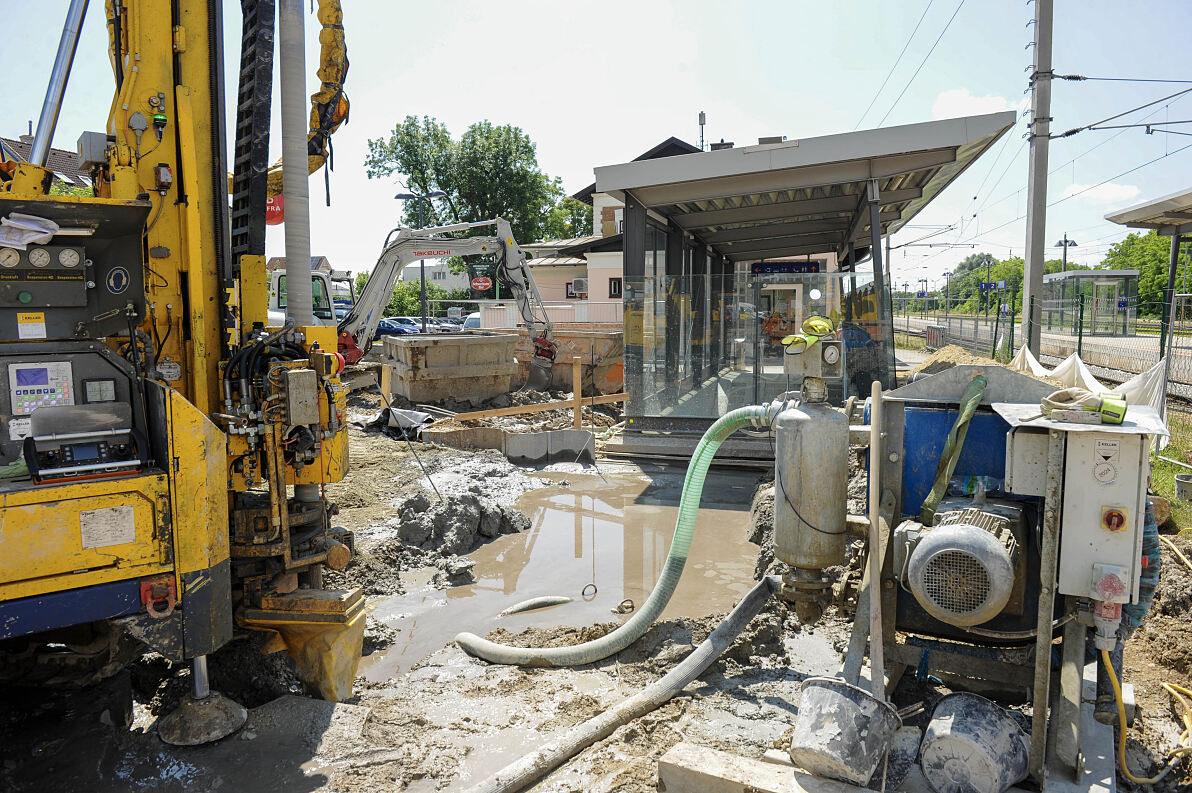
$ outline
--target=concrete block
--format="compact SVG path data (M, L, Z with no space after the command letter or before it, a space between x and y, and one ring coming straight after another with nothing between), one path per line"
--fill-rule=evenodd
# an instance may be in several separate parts
M532 433L511 433L507 435L505 445L505 454L512 463L523 465L551 464L558 462L575 462L580 461L595 462L594 434L586 430L570 429Z
M416 403L441 402L451 399L478 403L509 391L518 366L514 351L518 334L481 331L454 334L416 335L384 338L384 380L391 395L398 395Z

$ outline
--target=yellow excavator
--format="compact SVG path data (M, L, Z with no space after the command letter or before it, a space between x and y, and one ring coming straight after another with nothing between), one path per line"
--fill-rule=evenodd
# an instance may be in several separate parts
M310 692L334 701L350 695L365 626L363 594L322 588L323 568L341 569L352 557L352 535L334 527L324 485L342 479L349 465L342 368L334 326L318 326L311 313L307 175L327 158L328 137L348 114L342 83L347 70L338 0L320 0L323 82L308 118L303 39L306 0L242 0L242 48L228 195L221 0L107 0L103 5L115 88L105 128L78 137L79 166L90 176L93 196L53 196L54 175L45 165L88 2L71 0L30 154L0 168L0 681L23 683L85 682L110 674L147 646L176 662L192 663L194 692L158 725L162 738L176 744L197 744L229 734L245 721L244 708L210 690L205 658L244 631L264 631L267 651L288 650ZM269 327L264 242L275 27L280 61L288 301L285 323Z

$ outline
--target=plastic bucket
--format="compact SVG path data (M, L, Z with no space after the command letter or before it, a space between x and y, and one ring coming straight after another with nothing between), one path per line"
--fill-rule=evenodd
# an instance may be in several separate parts
M1029 738L1010 715L998 705L980 696L966 692L946 695L936 705L920 746L920 766L931 788L938 793L1001 793L1027 776L1030 744Z
M1185 501L1192 500L1192 474L1185 473L1175 474L1175 490L1177 498Z
M874 697L867 691L834 678L813 677L803 681L800 703L790 750L791 759L797 765L814 775L836 779L865 786L892 745L901 720L893 706Z

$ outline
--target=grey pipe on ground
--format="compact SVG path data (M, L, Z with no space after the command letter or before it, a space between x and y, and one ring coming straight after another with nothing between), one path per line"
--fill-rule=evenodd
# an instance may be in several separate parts
M477 784L467 789L467 793L516 793L564 763L592 744L610 735L619 727L657 708L675 696L707 669L733 642L749 623L762 609L772 595L781 589L781 578L770 575L758 582L707 638L667 674L631 697L569 731L566 735L545 744Z
M567 596L540 596L520 602L500 612L497 617L504 617L539 609L568 603L572 602L572 598Z

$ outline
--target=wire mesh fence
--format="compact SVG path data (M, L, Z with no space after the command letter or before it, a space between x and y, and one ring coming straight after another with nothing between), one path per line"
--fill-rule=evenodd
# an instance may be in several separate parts
M1141 302L1134 298L1085 296L1069 299L1043 301L1040 313L1040 361L1052 365L1075 353L1101 377L1119 382L1152 367L1160 360L1163 346L1168 350L1169 394L1192 399L1192 294L1173 295L1169 333L1162 330L1162 304ZM971 304L946 304L942 301L895 297L895 328L924 331L928 348L954 344L976 354L1008 360L1022 343L1023 312L1016 302L994 297L975 313Z

